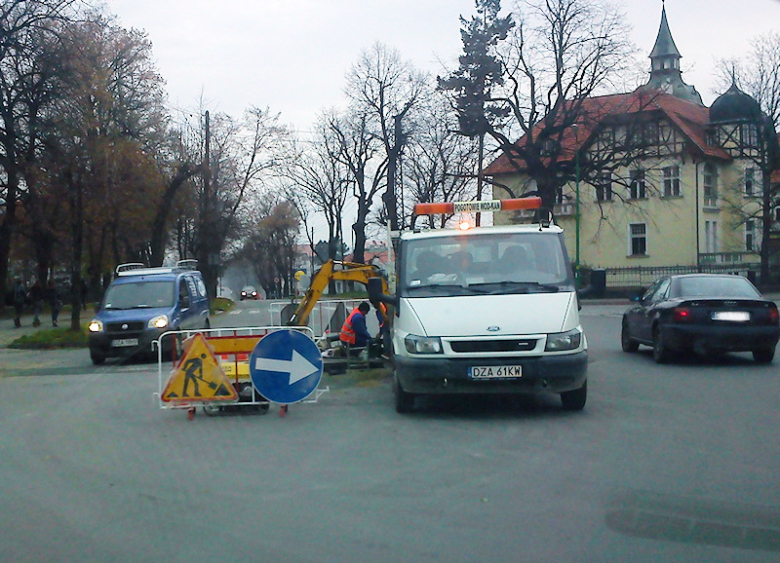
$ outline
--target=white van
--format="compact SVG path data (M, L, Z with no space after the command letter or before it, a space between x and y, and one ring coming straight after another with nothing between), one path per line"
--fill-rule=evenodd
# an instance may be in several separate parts
M538 224L403 232L396 246L396 294L388 297L381 296L376 285L370 284L369 295L374 302L383 301L394 306L391 318L392 362L396 411L405 413L413 408L416 395L464 393L559 393L565 409L578 410L584 408L587 396L587 343L579 318L579 307L575 281L564 243L563 231L548 220ZM525 206L538 205L538 198L532 198Z

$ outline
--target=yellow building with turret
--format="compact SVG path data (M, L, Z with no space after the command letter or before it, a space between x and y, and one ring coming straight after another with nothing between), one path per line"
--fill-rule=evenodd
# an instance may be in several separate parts
M579 181L570 182L556 195L555 221L565 229L570 258L581 267L614 271L639 267L658 270L673 267L702 270L714 266L745 272L758 270L762 240L763 179L760 166L763 114L757 102L734 85L707 109L695 88L684 83L680 69L680 54L673 41L664 9L656 42L650 56L652 64L649 82L633 92L584 99L577 124L564 133L561 142L563 158L558 162L576 166ZM535 190L534 181L506 156L500 156L482 172L494 182L494 198L500 199ZM495 224L511 223L521 219L509 211L495 216ZM596 170L585 162L605 162L611 158L612 164ZM579 170L588 168L588 173L579 178ZM780 220L780 213L775 209L773 220Z

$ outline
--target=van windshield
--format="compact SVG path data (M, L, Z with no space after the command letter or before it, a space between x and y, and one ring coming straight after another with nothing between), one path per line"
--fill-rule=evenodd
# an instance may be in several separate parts
M573 278L561 233L535 233L486 234L474 235L454 234L450 236L408 241L404 248L400 286L402 295L413 297L518 293L533 293L567 291L574 291Z
M124 309L147 308L168 308L174 305L174 283L170 280L165 281L149 281L117 284L109 287L105 296L103 309Z

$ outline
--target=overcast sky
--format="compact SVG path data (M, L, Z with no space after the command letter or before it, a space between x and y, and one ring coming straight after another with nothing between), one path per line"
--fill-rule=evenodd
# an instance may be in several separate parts
M378 41L399 51L403 59L409 60L417 67L439 75L454 67L461 50L459 16L472 17L475 0L106 0L108 11L116 15L123 26L147 31L159 69L167 83L171 106L186 109L196 108L202 94L208 109L225 112L237 117L251 104L281 113L281 121L300 131L309 130L320 109L343 104L344 75L363 51ZM714 99L714 67L717 60L741 55L749 48L749 41L761 32L780 31L780 0L668 0L665 9L676 45L683 56L684 80L697 88L708 106ZM634 42L643 57L650 53L657 33L661 14L662 0L624 0L623 4ZM513 5L513 0L503 0L504 11Z
M246 108L255 105L281 114L280 121L306 136L322 109L343 105L345 74L363 51L378 42L398 50L402 58L435 75L454 69L462 49L459 15L470 19L474 12L474 0L105 0L110 13L115 14L124 27L145 30L151 40L159 71L166 80L172 109L195 110L202 95L207 109L239 117ZM708 106L716 98L714 70L718 59L738 57L748 51L751 39L768 31L780 31L780 0L667 0L667 16L676 45L681 52L684 81L695 86ZM649 55L657 34L661 16L662 0L624 0L622 4L632 32L632 39L649 71ZM317 240L326 236L324 219L312 218ZM345 234L354 220L354 202L350 201L345 212ZM504 11L514 5L514 0L503 0Z

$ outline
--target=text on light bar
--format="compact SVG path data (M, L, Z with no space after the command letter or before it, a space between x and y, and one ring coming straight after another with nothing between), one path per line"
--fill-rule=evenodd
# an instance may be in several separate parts
M537 209L541 207L541 198L537 197L511 199L461 202L422 203L414 205L414 215L425 215L455 213L493 212L503 210Z

